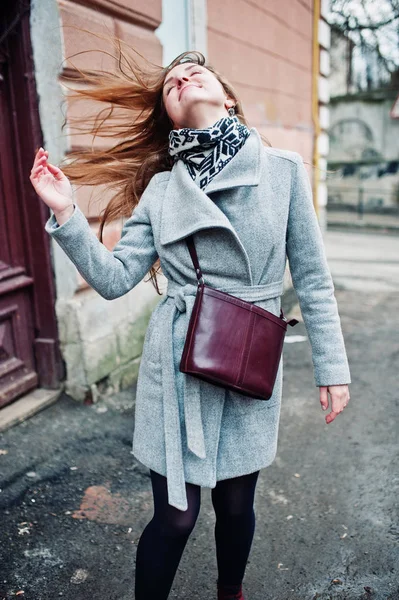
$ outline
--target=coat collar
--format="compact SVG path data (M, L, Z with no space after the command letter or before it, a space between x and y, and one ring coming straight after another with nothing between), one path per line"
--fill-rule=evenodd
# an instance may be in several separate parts
M240 186L257 186L260 180L261 170L261 153L264 145L256 128L250 128L250 134L242 147L221 171L215 176L207 187L205 192L192 180L183 161L177 161L172 168L163 200L160 237L161 244L165 245L180 240L197 231L207 228L222 227L228 229L235 237L246 257L249 269L249 260L246 252L231 222L212 199L207 195L211 193Z

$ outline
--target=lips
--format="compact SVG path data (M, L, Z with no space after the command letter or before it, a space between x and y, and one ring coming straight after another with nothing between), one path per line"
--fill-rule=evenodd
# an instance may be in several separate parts
M179 100L180 100L182 92L188 87L194 86L195 87L201 87L200 85L194 84L189 84L185 86L180 90L179 96Z

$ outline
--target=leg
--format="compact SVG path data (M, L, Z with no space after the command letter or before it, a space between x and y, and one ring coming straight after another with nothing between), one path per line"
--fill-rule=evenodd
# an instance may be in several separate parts
M135 600L167 600L182 555L188 539L198 517L200 506L200 487L186 482L188 505L187 511L182 511L168 504L167 487L167 478L151 470L150 469L154 502L154 516L145 528L141 536L137 547L135 585Z
M240 586L244 577L245 570L251 547L255 528L255 515L253 505L256 485L259 471L239 477L218 481L216 486L212 491L212 501L216 516L215 535L218 572L218 582L223 585Z

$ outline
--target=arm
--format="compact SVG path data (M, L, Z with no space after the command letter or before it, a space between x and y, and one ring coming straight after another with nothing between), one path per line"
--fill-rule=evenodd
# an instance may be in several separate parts
M154 246L152 230L147 208L147 202L151 194L156 192L156 183L153 177L150 181L132 215L125 223L122 229L121 238L112 251L108 250L98 239L90 227L88 221L76 204L72 215L59 226L53 213L45 225L45 229L61 247L75 265L85 280L103 297L108 300L116 298L125 294L139 283L157 259L157 253Z
M350 383L351 379L336 300L334 294L334 287L326 256L323 239L313 204L310 181L301 156L298 154L296 163L292 165L293 169L290 205L286 241L286 249L294 288L297 294L302 314L311 345L316 386L335 386Z

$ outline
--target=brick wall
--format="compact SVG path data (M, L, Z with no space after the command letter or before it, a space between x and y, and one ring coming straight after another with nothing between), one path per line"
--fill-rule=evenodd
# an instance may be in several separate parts
M312 76L313 0L233 0L208 0L208 54L210 62L225 75L235 87L243 103L245 113L250 125L258 128L269 140L273 146L299 151L306 160L311 161L313 142L311 106Z
M64 73L70 75L73 70L71 63L77 68L85 70L92 68L97 69L112 70L116 69L115 59L95 50L112 51L112 46L106 41L89 34L79 31L74 27L86 29L94 34L111 36L115 35L149 59L157 64L162 64L162 47L154 32L161 22L162 14L162 0L89 0L85 1L58 0L63 40L64 57L70 58L60 78L62 83ZM95 188L81 187L76 193L77 202L89 221L94 231L98 230L98 215L110 200L112 193L108 190L99 186ZM104 243L109 249L113 248L120 236L122 221L117 221L106 225L103 237ZM76 150L91 144L92 138L81 134L71 128L68 135L69 149ZM76 117L90 113L92 106L86 101L67 105L67 114ZM83 289L89 285L78 275L79 289ZM95 146L106 147L106 141L97 138ZM85 53L72 56L80 52ZM115 143L114 139L109 143Z
M89 50L112 50L112 44L94 36L89 32L119 37L151 61L162 65L162 47L155 33L162 19L162 0L41 0L32 6L32 33L36 83L39 99L39 110L44 143L55 165L72 150L91 145L93 136L85 136L69 125L67 129L61 130L63 117L83 116L94 112L88 101L70 102L64 83L70 86L83 84L66 81L65 76L73 74L73 69L116 69L115 59L98 52L85 52ZM149 317L159 298L151 283L142 281L129 293L111 302L106 301L86 284L64 252L54 242L51 246L57 296L56 310L61 352L66 366L65 390L75 399L96 398L105 385L115 390L132 384L137 377L144 337ZM98 231L99 215L113 193L105 187L98 186L94 188L86 186L75 190L77 202L89 221L94 232ZM107 225L104 231L104 243L111 250L120 238L122 220ZM106 140L97 139L95 145L106 147ZM86 29L89 33L78 31L76 28ZM73 57L72 55L82 51L86 53ZM64 61L69 57L75 65Z

